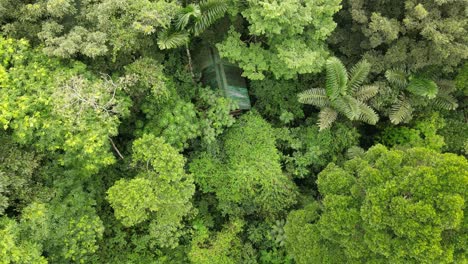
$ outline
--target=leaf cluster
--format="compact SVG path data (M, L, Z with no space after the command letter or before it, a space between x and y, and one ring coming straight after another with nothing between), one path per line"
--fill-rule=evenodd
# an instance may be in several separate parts
M351 120L356 120L363 121L369 124L376 124L379 119L377 114L366 102L378 93L378 86L374 85L362 85L367 77L369 73L371 65L365 61L361 61L354 66L349 73L338 58L334 57L327 60L326 67L326 81L325 88L313 88L298 94L298 99L301 103L313 105L321 109L319 116L318 125L321 131L330 127L337 118L339 113Z

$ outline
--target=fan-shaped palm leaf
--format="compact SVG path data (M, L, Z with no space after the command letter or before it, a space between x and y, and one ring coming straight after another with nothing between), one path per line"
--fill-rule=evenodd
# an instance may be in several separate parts
M326 92L331 101L335 100L338 96L346 94L347 82L347 72L345 67L339 59L335 57L327 59L326 66Z
M360 87L367 77L369 73L371 65L371 64L364 60L361 61L354 65L350 71L350 78L348 84L349 89L351 89L351 91L355 91L360 88Z
M159 48L163 50L164 49L169 49L179 47L185 44L189 41L189 34L186 32L174 32L170 33L169 31L163 31L158 37L157 43Z
M316 106L320 108L328 106L330 102L326 94L326 93L325 89L319 88L314 88L305 91L299 94L298 95L298 101L301 103L306 104L310 104Z
M406 87L408 85L407 78L407 74L405 70L401 69L392 69L386 71L385 75L387 79L390 83L402 88Z
M398 124L404 122L408 122L412 117L413 109L411 105L411 103L408 99L403 97L394 105L393 105L389 115L390 121L394 124Z
M326 107L321 110L319 114L318 127L319 125L319 131L321 131L330 127L337 118L338 113L333 109L329 107Z
M436 97L438 92L438 88L437 84L433 81L428 79L422 78L418 78L414 77L410 82L407 87L407 90L413 94L425 97L429 99L432 99Z
M370 99L375 96L378 92L379 91L379 87L376 85L366 85L358 88L356 90L353 96L358 100L364 102Z
M191 4L182 9L182 10L176 21L176 29L180 31L185 29L189 24L192 17L195 19L199 19L201 16L201 11L199 6L197 5Z
M369 124L374 125L378 122L379 118L379 117L375 111L370 107L366 104L360 101L358 101L360 112L359 120L363 121Z
M188 43L190 34L197 36L200 34L215 22L219 18L223 17L228 7L226 0L206 0L201 2L198 4L191 4L182 9L171 29L162 32L158 37L158 46L162 49L167 49L176 48Z

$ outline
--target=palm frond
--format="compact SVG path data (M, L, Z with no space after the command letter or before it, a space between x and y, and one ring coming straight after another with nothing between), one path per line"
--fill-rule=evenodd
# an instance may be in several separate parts
M408 83L407 80L407 72L402 69L390 69L392 70L387 70L385 74L386 78L390 83L399 87L402 88L406 87Z
M347 71L344 65L337 57L332 57L327 60L326 65L326 92L331 101L335 100L338 96L346 94L347 82Z
M450 92L442 92L442 90L434 100L433 102L436 107L447 110L454 110L458 107L458 103L455 97L450 94Z
M348 159L351 159L363 156L365 154L365 150L362 148L358 146L352 146L347 150L346 157L347 155Z
M397 103L393 105L389 115L390 121L394 124L398 124L404 122L408 122L412 117L413 109L410 102L407 98L401 98Z
M378 94L379 88L377 85L367 85L359 87L356 91L355 90L354 97L358 100L364 102L370 99L376 95Z
M228 8L228 4L226 0L207 0L200 2L201 17L195 23L191 30L194 35L197 36L200 34L213 24L217 20L224 16Z
M437 95L439 89L438 88L437 84L433 81L428 79L414 77L416 78L411 79L411 80L407 87L407 90L413 94L425 97L429 99L434 99Z
M321 131L325 129L330 128L333 123L337 118L338 113L333 109L329 107L326 107L321 110L319 114L318 127L319 125L319 131Z
M209 20L212 21L216 19L221 18L227 10L228 8L228 1L224 0L207 0L200 2L200 7L202 12L204 16L208 17Z
M456 86L454 81L446 80L437 80L436 82L439 87L439 89L444 90L450 93L453 92L455 92L457 90L457 86Z
M164 31L160 34L159 34L157 42L158 46L161 50L168 49L176 48L181 46L185 44L189 41L189 34L186 32L174 32L170 33L169 31Z
M199 6L197 5L191 4L182 9L176 21L175 25L177 30L181 31L185 29L189 24L192 17L195 19L199 19L201 16L201 11Z
M439 91L436 98L434 100L434 105L439 108L447 110L454 110L458 108L458 104L457 100L451 93L456 91L456 87L454 82L449 80L437 80L436 82L439 88Z
M346 116L347 118L351 120L355 120L359 118L360 114L360 110L358 101L354 98L350 96L342 96L344 97L339 97L334 101L332 102L332 106L339 112Z
M298 100L300 103L313 105L318 107L320 108L328 106L330 102L326 94L326 93L325 89L319 88L314 88L305 91L298 94Z
M358 119L369 124L374 125L378 122L379 118L378 114L369 106L366 104L358 100L360 112L360 115Z
M367 77L370 71L371 66L372 65L365 60L362 60L353 66L350 71L350 78L348 84L349 89L351 89L351 91L355 91L360 87Z
M437 80L436 81L436 82L439 88L439 92L441 93L443 92L448 94L449 93L455 92L457 89L455 84L454 81L448 80L444 80L446 79L440 80L441 79Z

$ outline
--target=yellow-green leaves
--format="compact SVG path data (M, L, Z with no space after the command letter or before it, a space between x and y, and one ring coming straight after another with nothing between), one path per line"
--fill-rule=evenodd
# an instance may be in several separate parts
M46 215L47 211L45 204L34 202L23 209L21 220L18 222L5 216L0 217L0 263L11 263L26 264L31 263L44 264L48 262L42 254L42 243L47 237L49 230L49 228Z
M108 198L114 210L114 214L117 219L122 222L123 225L128 226L133 226L147 220L151 212L157 211L156 197L154 196L151 181L143 178L137 178L130 180L122 179L116 182L108 192Z
M133 148L134 152L133 156L134 164L140 166L149 172L154 171L156 174L158 179L163 179L169 182L182 180L186 177L184 169L185 159L177 150L164 141L164 139L160 137L156 137L151 134L145 134L133 143Z
M131 227L146 221L150 221L147 226L151 239L161 247L174 247L178 245L179 230L183 218L187 216L192 208L191 199L195 189L191 175L185 173L184 168L185 158L161 138L146 134L133 143L133 163L138 169L139 173L136 178L130 180L122 179L116 182L107 192L107 199L114 210L114 216L126 226Z
M114 157L109 148L109 136L117 134L117 128L120 122L119 118L128 114L129 101L122 92L124 87L129 84L127 79L113 80L109 77L97 78L90 73L83 64L74 62L68 65L62 63L58 60L46 57L39 51L32 49L28 49L26 42L7 39L0 39L0 46L4 47L0 55L3 59L0 75L0 125L5 129L10 129L16 142L23 144L32 144L40 151L46 151L50 152L61 151L59 162L68 167L80 171L87 176L114 162Z
M211 237L207 234L205 229L198 230L192 242L191 248L188 254L191 263L198 264L212 263L213 264L233 264L242 262L242 244L238 234L241 232L245 223L239 219L233 219L231 222L224 226L222 230ZM209 247L205 244L211 245Z
M21 238L20 232L22 231L20 225L13 220L6 217L0 217L0 263L15 263L24 264L31 263L44 264L48 263L45 257L42 256L42 252L40 246L34 243Z
M298 74L321 72L329 52L325 48L325 41L334 29L336 25L332 16L341 8L339 0L328 1L316 0L301 1L297 0L276 1L262 0L249 0L247 7L241 11L242 16L249 22L249 33L251 37L247 44L240 39L240 35L232 28L224 41L217 46L222 56L238 64L244 71L243 75L252 80L261 80L265 78L265 74L271 72L277 80L281 78L288 79L294 78Z
M287 246L297 263L314 263L318 260L329 260L322 263L371 263L375 262L396 263L454 263L466 261L466 239L468 231L466 223L468 192L468 162L464 157L448 154L442 154L423 148L416 148L404 150L389 150L380 144L368 150L365 154L348 161L342 167L331 164L319 174L317 183L322 200L319 204L314 202L302 210L290 212L286 226Z

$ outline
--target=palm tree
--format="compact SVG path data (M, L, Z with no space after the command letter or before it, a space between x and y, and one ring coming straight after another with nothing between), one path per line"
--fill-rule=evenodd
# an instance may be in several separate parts
M160 49L170 49L179 47L185 45L185 47L188 59L190 72L194 81L194 76L192 63L192 59L188 43L189 43L191 35L198 36L214 23L218 19L223 17L228 8L227 1L225 0L204 0L197 4L190 4L182 9L171 27L166 29L159 34L157 43Z
M369 99L375 96L378 92L378 86L374 85L362 85L369 73L370 69L370 64L365 61L361 61L354 66L348 74L345 67L338 58L332 57L327 60L326 65L326 81L325 88L315 88L304 91L298 95L300 103L313 105L321 109L319 115L318 123L320 130L329 128L337 118L338 114L342 114L351 120L359 120L371 124L376 124L379 118L375 111L366 103Z
M394 124L405 123L411 120L413 112L415 107L426 106L428 102L432 102L434 106L441 109L452 110L456 109L458 106L456 99L451 94L455 89L452 83L444 80L440 80L436 82L424 77L413 75L403 69L393 69L386 71L385 75L388 82L394 87L401 91L397 101L391 108L389 115L390 121Z
M170 49L179 47L188 44L191 35L198 36L202 33L216 21L224 16L228 8L227 0L204 0L197 4L190 4L188 5L180 11L171 27L164 30L158 37L158 45L160 49Z

